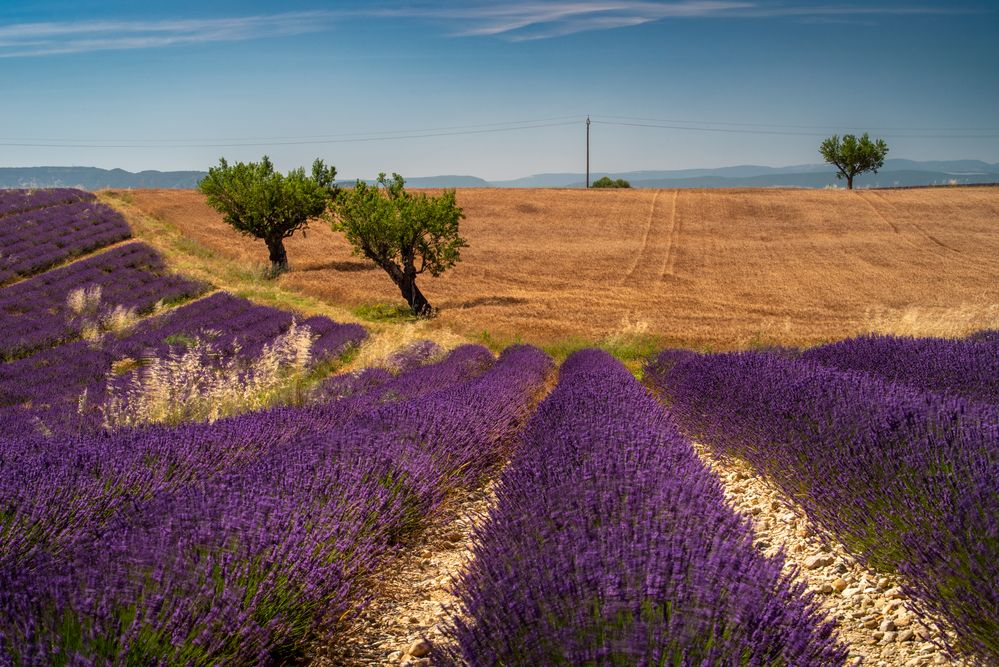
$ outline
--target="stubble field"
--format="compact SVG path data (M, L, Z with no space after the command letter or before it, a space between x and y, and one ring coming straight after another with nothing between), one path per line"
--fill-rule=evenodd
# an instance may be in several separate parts
M804 346L871 331L901 334L955 336L999 325L999 187L869 191L731 190L645 190L619 191L466 189L457 194L466 215L461 231L470 244L457 267L439 279L423 278L421 288L440 312L435 324L467 336L541 343L567 339L598 341L624 334L649 334L665 344L721 349L774 344ZM352 256L347 243L324 223L314 223L305 238L297 235L286 243L293 270L280 278L281 286L348 307L403 302L386 275L364 259ZM237 235L196 191L138 190L130 193L130 207L170 225L219 255L263 267L266 255L262 242Z

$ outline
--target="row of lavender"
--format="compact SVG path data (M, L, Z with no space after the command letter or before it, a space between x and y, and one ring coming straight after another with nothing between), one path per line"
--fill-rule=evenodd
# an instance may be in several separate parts
M98 330L108 327L108 320L117 313L130 317L151 311L156 304L175 302L201 293L207 288L204 284L168 273L164 262L157 252L143 243L130 243L0 289L0 359L8 360L27 355L37 350L79 338L89 326Z
M457 587L461 607L450 630L454 642L445 663L464 665L649 664L702 665L844 665L847 651L837 642L811 594L782 571L782 557L766 558L754 549L750 522L727 507L719 481L707 470L661 406L620 364L604 353L590 350L574 354L563 365L558 385L529 422L521 447L501 477L495 509L477 534L472 565Z
M25 198L20 206L37 205L32 209L0 217L0 285L15 278L37 273L66 260L130 237L132 233L121 214L109 207L94 201L92 194L74 201L65 201L65 196L58 192L54 201L52 191L41 190ZM4 207L0 195L0 210Z
M908 593L929 617L941 620L956 631L956 648L976 661L999 662L999 397L996 392L999 339L979 336L965 341L923 340L877 337L847 341L797 355L754 352L705 355L666 350L646 367L646 380L669 404L687 433L720 452L745 458L801 504L809 517L872 569L902 573Z
M0 189L0 219L28 211L45 208L62 204L70 204L80 202L90 202L95 200L95 195L82 190L70 188L50 188L48 189Z
M30 447L0 439L0 545L0 660L25 662L169 664L251 664L289 661L314 635L335 632L338 622L366 599L365 579L440 510L453 489L476 484L503 460L552 364L549 358L534 348L509 348L496 363L484 348L460 348L438 365L375 381L358 379L349 397L307 408L283 408L206 424L151 428ZM442 389L437 373L454 381Z
M126 371L113 375L116 365L151 357L165 358L199 339L209 341L221 361L238 355L241 359L252 359L268 343L288 329L293 319L289 312L256 304L225 293L217 293L141 322L121 337L109 334L97 341L75 341L40 351L30 356L0 365L0 410L6 411L8 420L16 420L6 429L19 429L26 421L48 430L95 430L101 425L101 412L108 390L127 385L141 369L125 365ZM301 321L313 335L311 355L314 362L332 358L364 340L367 332L358 324L339 324L318 315Z

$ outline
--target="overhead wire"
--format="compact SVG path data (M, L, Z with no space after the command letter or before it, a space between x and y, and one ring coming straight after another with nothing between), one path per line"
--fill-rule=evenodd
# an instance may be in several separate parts
M582 122L584 115L574 115L502 122L446 126L413 130L389 130L321 135L304 135L280 137L250 137L217 140L165 139L128 139L106 140L0 138L1 147L129 149L273 147L282 146L359 143L499 133L546 128L574 126ZM834 128L826 126L708 121L669 120L638 117L605 115L591 115L591 123L609 126L662 129L682 131L735 134L820 137ZM984 139L999 138L999 128L867 128L887 132L890 138L933 139ZM998 132L986 134L905 134L919 131L934 132Z

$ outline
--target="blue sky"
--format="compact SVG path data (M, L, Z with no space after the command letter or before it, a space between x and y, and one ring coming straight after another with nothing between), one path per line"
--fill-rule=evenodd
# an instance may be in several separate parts
M866 130L889 141L891 158L999 160L999 3L980 0L855 0L851 2L798 0L570 0L554 2L256 2L4 0L0 9L0 166L77 165L139 169L205 169L222 157L252 161L267 152L282 170L325 158L345 177L369 177L382 170L407 175L470 174L492 179L584 169L584 117L592 114L591 163L594 171L689 168L747 164L783 165L818 162L817 146L823 135Z

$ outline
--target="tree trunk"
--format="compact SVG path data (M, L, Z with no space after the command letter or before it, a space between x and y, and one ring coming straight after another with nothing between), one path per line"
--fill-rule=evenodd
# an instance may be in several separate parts
M854 176L850 174L846 174L847 185L847 189L852 191L853 187L853 182Z
M405 273L397 283L403 296L407 301L414 315L421 317L429 317L433 313L431 305L416 285L416 279L415 275L405 275Z
M269 257L271 264L270 274L275 277L280 274L288 270L289 266L288 263L286 250L285 250L282 236L275 239L265 239L269 252Z

